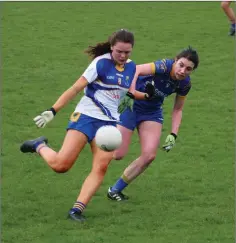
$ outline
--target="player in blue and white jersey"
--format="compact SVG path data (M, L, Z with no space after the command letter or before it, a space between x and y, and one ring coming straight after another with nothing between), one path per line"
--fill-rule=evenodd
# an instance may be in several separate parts
M38 153L44 160L55 172L62 173L66 172L71 168L87 142L89 141L93 155L93 165L90 173L83 183L80 193L75 204L69 212L69 217L74 220L80 221L84 221L85 218L82 213L86 206L98 189L102 182L108 166L113 156L113 152L104 152L96 146L94 139L96 132L101 126L108 125L112 125L116 126L117 120L119 119L118 106L120 101L126 94L134 77L136 69L135 63L128 59L131 53L134 45L134 37L132 33L123 29L114 33L106 42L91 46L85 51L94 59L79 79L67 90L63 93L52 107L38 116L34 118L36 125L41 128L51 121L60 110L79 93L84 89L84 95L77 105L71 117L67 128L67 132L61 149L57 152L50 148L47 144L48 140L44 137L26 141L22 144L20 149L23 153L34 152Z
M136 90L149 93L148 90L154 86L155 90L153 97L150 101L144 100L134 100L133 111L130 109L125 109L121 115L118 127L122 134L123 142L121 146L114 154L114 159L122 159L128 151L128 149L134 129L137 128L141 146L141 155L128 166L124 171L122 175L114 185L108 189L107 197L113 200L120 201L128 199L122 192L135 178L145 171L145 170L156 157L161 135L163 121L162 106L165 98L174 93L176 94L172 115L172 127L171 132L167 137L163 149L168 152L173 148L178 133L182 118L182 112L186 97L191 87L190 75L194 69L198 68L199 60L198 55L196 51L190 47L181 52L173 59L167 59L159 60L155 62L141 65L137 65L134 83L136 82Z

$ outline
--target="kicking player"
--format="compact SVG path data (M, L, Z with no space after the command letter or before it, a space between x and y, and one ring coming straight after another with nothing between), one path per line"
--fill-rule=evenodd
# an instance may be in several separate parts
M236 18L233 10L230 6L230 4L233 2L231 1L225 0L221 2L221 6L226 15L230 22L230 27L229 34L230 36L234 36L235 35L236 23Z
M123 142L121 146L114 154L114 159L119 160L123 158L128 151L128 149L134 129L137 128L141 146L141 155L128 166L124 171L122 175L113 186L109 187L107 195L109 199L120 201L128 199L128 197L121 192L152 163L156 156L160 140L163 122L162 105L165 98L175 92L176 94L172 115L172 127L170 133L167 137L163 146L163 148L167 153L172 149L175 143L181 122L182 118L182 113L186 97L191 87L190 76L193 70L197 68L199 63L199 58L197 52L190 47L180 52L174 59L167 59L159 60L153 63L137 65L135 77L132 83L136 84L136 90L147 92L151 85L155 85L155 94L151 101L134 100L133 110L126 108L126 104L122 103L120 104L122 113L118 127L122 134Z
M80 193L75 203L68 213L69 218L80 222L84 221L83 211L101 184L109 164L113 156L113 152L104 152L96 146L94 139L96 132L101 126L108 125L116 126L116 123L119 118L118 107L120 99L124 97L128 90L134 77L136 66L134 62L128 59L132 51L134 44L134 37L132 32L122 29L112 34L108 41L88 48L87 53L94 59L79 79L67 90L63 93L52 107L33 119L39 128L44 128L66 104L78 95L81 91L85 89L85 94L76 106L75 110L71 116L70 120L62 147L58 152L55 151L47 145L48 139L44 137L26 141L20 147L21 152L26 153L38 153L49 166L57 173L64 173L71 168L87 142L89 141L93 155L92 169L82 186Z

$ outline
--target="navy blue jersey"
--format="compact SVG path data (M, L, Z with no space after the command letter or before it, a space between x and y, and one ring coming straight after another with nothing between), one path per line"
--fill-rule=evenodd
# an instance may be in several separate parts
M155 91L157 98L153 100L148 101L144 100L135 100L134 105L134 110L141 111L151 112L156 110L160 108L163 103L165 98L173 93L176 93L181 96L186 96L189 91L191 87L190 76L187 77L183 80L173 80L170 74L175 60L169 59L162 59L164 60L159 60L153 63L154 75L144 76L139 77L136 83L136 90L143 92L145 92L145 87L148 82L154 82L155 87Z

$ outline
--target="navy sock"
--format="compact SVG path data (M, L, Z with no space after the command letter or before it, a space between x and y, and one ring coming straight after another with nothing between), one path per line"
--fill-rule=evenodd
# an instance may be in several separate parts
M39 142L36 142L33 146L36 152L37 147L41 144L45 144L45 142L41 141L37 141Z
M235 29L236 27L236 23L232 23L231 26L231 27Z
M126 178L123 174L112 187L111 190L111 191L116 192L120 192L125 189L128 185L130 183L128 183Z
M75 202L75 204L73 206L72 210L82 213L86 206L86 205L79 201Z

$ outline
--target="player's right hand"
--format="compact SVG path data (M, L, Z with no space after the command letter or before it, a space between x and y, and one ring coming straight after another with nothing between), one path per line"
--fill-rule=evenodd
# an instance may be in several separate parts
M54 108L50 108L49 110L44 111L44 112L40 114L42 115L37 116L33 119L35 123L38 128L44 128L46 125L48 123L53 119L56 114L56 112Z

